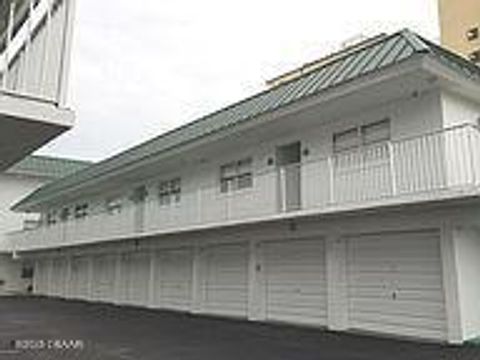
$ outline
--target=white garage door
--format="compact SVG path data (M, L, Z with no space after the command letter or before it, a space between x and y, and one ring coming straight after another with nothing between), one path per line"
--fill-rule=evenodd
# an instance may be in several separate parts
M374 331L435 339L446 340L446 319L441 267L439 233L433 232L395 233L360 236L348 239L349 320L350 327Z
M268 320L273 320L326 326L327 309L326 261L325 256L325 239L309 239L269 242L262 244L264 263L265 305L266 316Z
M121 271L121 284L123 292L123 296L122 303L138 306L144 306L148 305L149 299L150 264L150 256L148 252L136 252L134 253L127 253L122 256Z
M192 296L192 280L193 250L190 248L181 248L177 249L160 250L156 253L155 266L155 277L154 300L157 307L182 311L187 311L190 309Z
M103 302L113 302L115 295L115 281L116 259L114 255L98 255L93 258L93 273L92 296L93 300Z
M48 260L39 260L35 262L34 277L34 290L35 294L44 295L48 295L49 272L49 268L50 264Z
M89 261L87 257L73 257L71 265L71 297L76 299L89 300L89 291L88 287L89 275Z
M54 258L52 261L52 270L49 287L49 291L51 296L60 297L66 297L67 279L66 277L67 273L67 269L68 263L65 258Z
M249 251L247 243L237 243L235 244L226 244L211 246L202 249L202 258L204 262L204 274L202 283L203 297L202 308L204 312L222 315L247 317L248 295L248 257Z

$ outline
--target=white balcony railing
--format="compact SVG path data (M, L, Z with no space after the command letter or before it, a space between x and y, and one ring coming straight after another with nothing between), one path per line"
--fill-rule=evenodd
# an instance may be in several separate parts
M10 1L9 10L5 12L3 22L7 25L0 37L1 44L0 63L0 91L8 93L51 102L58 104L64 101L70 51L73 20L74 0L26 0L22 1Z
M327 212L356 207L377 206L386 203L393 204L403 201L420 201L424 199L436 199L475 193L480 181L480 133L478 128L472 125L464 125L413 137L375 144L321 158L312 158L286 168L278 169L274 167L262 169L254 174L254 187L231 193L221 193L219 186L197 188L190 191L184 189L179 203L163 207L152 193L143 204L126 203L120 212L113 214L102 212L90 215L83 219L72 220L32 230L10 234L10 239L16 250L25 250L86 243L119 238L133 238L138 236L240 222L256 221L273 217L289 212L294 215L303 212Z

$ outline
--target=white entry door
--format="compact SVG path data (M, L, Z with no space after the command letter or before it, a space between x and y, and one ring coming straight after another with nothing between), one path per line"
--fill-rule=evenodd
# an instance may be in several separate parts
M155 256L155 270L154 301L156 307L182 311L186 311L190 310L192 298L192 279L193 257L193 250L190 248L178 248L176 249L167 249L158 251Z
M230 316L247 317L248 295L248 258L249 252L248 245L245 241L244 243L214 245L206 247L202 249L202 258L204 262L204 267L202 285L203 298L202 305L203 312Z
M67 277L66 279L68 262L65 258L56 258L52 260L52 269L50 281L50 295L57 297L66 297L67 281Z
M93 273L92 296L93 300L103 302L113 302L115 294L115 270L116 260L114 255L98 255L93 258Z
M439 233L435 231L421 232L387 233L352 237L348 242L348 272L349 316L350 327L372 331L443 340L447 339L446 316L441 263Z
M267 320L272 320L325 326L327 317L327 294L325 248L325 241L321 238L313 238L311 239L274 241L261 244L264 262L265 311Z

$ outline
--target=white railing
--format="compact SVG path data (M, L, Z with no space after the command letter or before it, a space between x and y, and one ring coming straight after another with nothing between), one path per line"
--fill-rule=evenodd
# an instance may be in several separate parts
M64 101L66 74L68 70L68 59L70 54L71 36L73 17L73 0L25 0L22 12L14 1L10 1L10 10L5 14L7 27L4 33L0 35L3 46L3 50L0 56L0 90L4 93L10 93L51 102L58 104Z
M418 201L420 196L428 195L430 199L444 194L457 196L458 192L475 191L480 182L480 132L474 125L464 125L414 137L375 144L321 158L311 158L287 169L267 168L254 172L254 187L236 192L220 193L220 186L203 187L189 190L183 189L180 202L163 207L153 194L144 202L140 217L140 207L131 203L125 204L121 212L112 215L104 211L79 219L10 234L11 241L17 250L78 244L120 238L133 238L141 234L150 234L237 222L260 220L292 211L337 211L339 206L347 210L352 206L367 206L375 202L376 207L379 201ZM300 205L293 202L294 208L288 208L286 190L300 193ZM299 172L294 177L286 174Z

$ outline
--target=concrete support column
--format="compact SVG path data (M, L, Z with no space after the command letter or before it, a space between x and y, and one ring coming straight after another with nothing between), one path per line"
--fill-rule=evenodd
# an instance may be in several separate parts
M122 285L121 279L122 273L121 268L122 258L122 254L120 253L116 253L115 256L115 265L114 286L114 303L117 304L121 304L122 302L122 292L121 283Z
M151 249L149 255L149 275L148 296L148 307L153 308L155 307L156 289L155 282L156 282L155 278L156 268L156 251L153 249Z
M66 278L65 276L66 282L64 289L65 293L64 294L64 298L69 299L71 298L72 290L72 257L67 255L66 260Z
M448 341L451 343L462 343L463 339L462 332L460 307L459 296L458 277L457 258L455 246L455 242L456 232L453 227L448 221L442 226L441 233L441 242L440 246L441 254L443 277L447 323L447 331Z
M263 290L263 268L261 252L261 244L255 241L249 241L249 266L248 270L249 274L248 279L249 279L248 288L248 320L257 320L257 321L265 319L265 304L262 288Z
M327 289L328 302L327 309L327 320L328 328L332 330L339 331L345 330L349 328L348 317L348 291L347 266L347 244L346 239L342 238L337 235L332 234L326 238Z
M53 262L53 258L46 258L45 261L47 274L46 278L45 295L48 296L53 296L52 291L54 288L53 281L54 283Z
M202 313L203 295L202 283L203 279L203 253L202 249L197 241L194 243L193 252L192 279L192 290L191 313Z
M87 300L94 300L93 286L94 278L94 257L92 256L88 256L88 263L87 292Z

